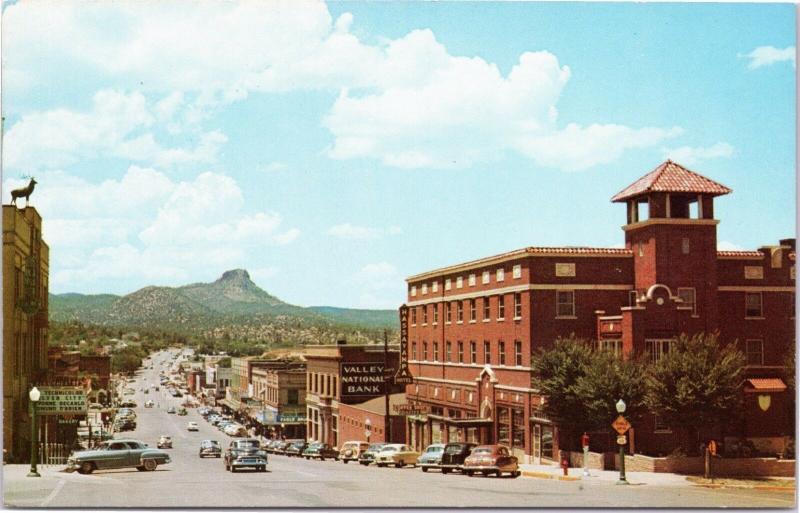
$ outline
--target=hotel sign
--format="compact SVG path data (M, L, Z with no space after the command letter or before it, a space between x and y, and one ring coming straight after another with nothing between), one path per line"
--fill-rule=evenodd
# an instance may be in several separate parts
M400 358L398 370L394 377L394 384L409 384L413 382L413 378L408 368L408 307L404 304L399 308L400 320Z
M81 388L67 387L44 387L38 387L41 394L40 399L36 404L36 414L41 415L82 414L87 414L88 405L85 390Z
M340 363L341 389L341 397L343 398L366 396L371 397L383 394L384 372L384 364L381 362L352 362L350 363Z

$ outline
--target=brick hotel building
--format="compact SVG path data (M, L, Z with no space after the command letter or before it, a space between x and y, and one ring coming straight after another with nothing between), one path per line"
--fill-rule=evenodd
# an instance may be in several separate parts
M678 334L719 331L721 341L736 341L747 356L746 380L741 385L748 411L742 425L728 426L726 436L747 436L760 449L780 448L785 436L794 434L792 402L782 378L784 356L794 343L795 239L786 239L754 251L718 251L713 198L731 193L730 189L668 160L611 199L626 205L625 248L529 247L408 277L408 364L415 381L405 389L409 403L420 405L423 413L408 417L408 442L420 449L430 443L460 440L506 444L524 461L552 460L558 457L558 428L540 412L544 399L531 387L530 360L532 353L569 334L596 341L599 346L626 355L643 351L658 360ZM668 454L677 444L676 433L654 414L635 426L635 451L653 454Z

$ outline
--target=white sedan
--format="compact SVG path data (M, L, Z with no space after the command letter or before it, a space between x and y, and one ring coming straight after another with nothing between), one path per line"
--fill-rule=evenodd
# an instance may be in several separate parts
M193 421L189 421L187 425L187 430L190 431L199 431L199 428L197 423Z

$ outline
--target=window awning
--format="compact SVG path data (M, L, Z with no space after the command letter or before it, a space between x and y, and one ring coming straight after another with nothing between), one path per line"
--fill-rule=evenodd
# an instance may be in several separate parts
M462 418L458 419L446 419L445 422L456 426L465 427L476 427L490 425L493 423L493 419L477 418Z
M745 380L745 393L775 393L784 391L788 388L781 378L753 378Z

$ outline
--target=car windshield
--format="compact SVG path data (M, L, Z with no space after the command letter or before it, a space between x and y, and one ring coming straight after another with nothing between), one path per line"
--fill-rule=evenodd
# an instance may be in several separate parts
M478 448L474 450L473 450L472 454L491 454L492 452L493 451L489 448Z
M390 446L382 449L383 452L394 452L398 450L398 448L396 447Z
M452 446L447 446L445 449L445 453L448 454L457 454L461 452L462 450L462 446L458 445L450 445Z
M439 446L435 446L433 447L429 447L426 449L426 453L436 453L441 452L443 451L443 447Z
M376 451L380 450L383 446L383 444L373 444L369 446L368 450L371 451Z
M258 441L252 440L245 440L243 441L238 441L235 445L239 448L247 448L258 447L259 445Z

